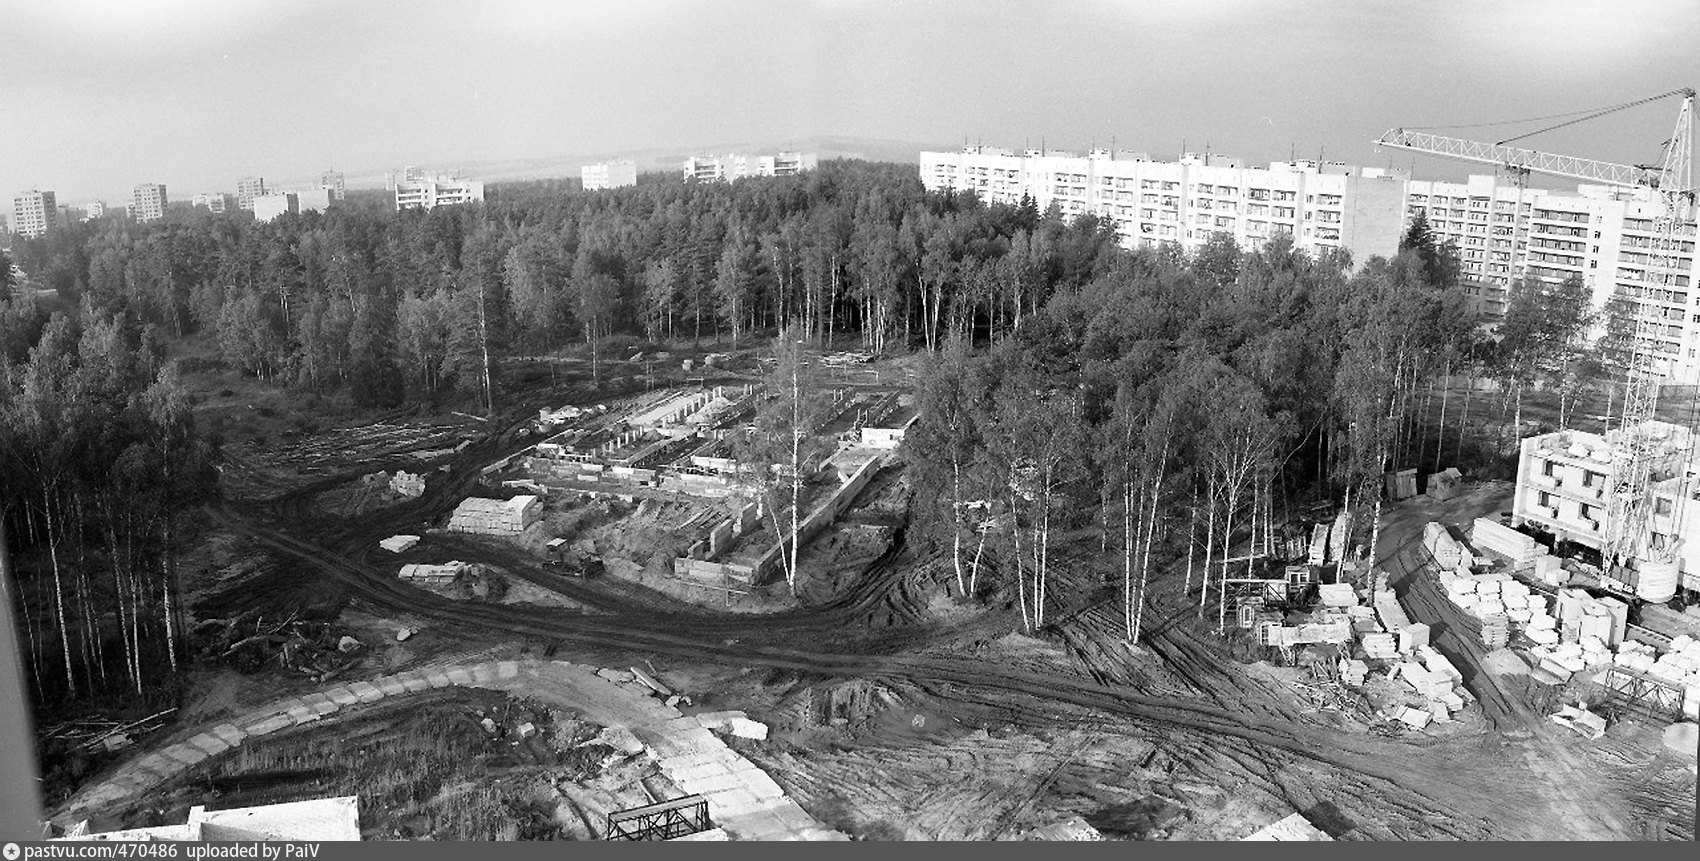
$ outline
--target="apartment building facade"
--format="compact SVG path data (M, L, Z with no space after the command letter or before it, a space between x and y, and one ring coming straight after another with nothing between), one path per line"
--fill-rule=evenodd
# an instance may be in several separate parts
M1639 348L1652 358L1652 372L1689 384L1700 380L1700 294L1694 290L1695 224L1677 224L1674 246L1664 250L1657 220L1663 206L1650 189L1581 185L1575 192L1525 188L1487 175L1475 175L1465 183L1417 181L1409 182L1406 223L1421 213L1438 236L1458 247L1466 296L1482 322L1492 324L1504 316L1510 285L1519 278L1555 284L1576 276L1588 287L1596 310L1619 293L1631 301Z
M682 171L684 180L702 182L731 181L750 176L793 176L818 167L818 153L781 152L771 156L754 156L746 154L731 154L720 156L693 156L685 160Z
M396 210L419 209L429 210L442 205L460 205L484 200L484 183L480 181L470 181L442 175L396 181L394 190Z
M131 205L129 211L130 216L139 223L146 223L164 218L167 210L168 199L166 185L158 183L140 183L133 188Z
M340 201L345 199L346 191L346 181L345 176L342 172L334 171L326 171L320 177L320 187L329 191L333 200Z
M255 207L255 199L267 193L265 182L262 177L246 177L239 180L237 186L237 202L240 209L248 211L253 211Z
M1066 218L1090 214L1112 221L1126 248L1173 245L1189 251L1201 247L1217 234L1226 234L1247 248L1285 236L1307 252L1346 251L1358 263L1373 255L1390 256L1396 252L1404 217L1404 175L1373 169L1359 170L1337 162L1301 161L1274 163L1266 168L1247 167L1238 159L1215 154L1186 153L1174 162L1156 162L1144 153L1098 149L1086 154L1040 150L1016 151L971 145L958 152L920 152L921 179L928 190L972 190L984 201L1014 204L1029 196L1042 211L1055 204Z
M44 235L57 226L58 210L55 192L32 189L15 195L13 201L13 229L17 234L26 238L34 238Z
M634 162L627 160L616 160L581 166L581 179L584 190L602 190L636 185L637 170Z
M106 204L102 201L92 201L85 204L82 208L84 221L100 218L106 214Z

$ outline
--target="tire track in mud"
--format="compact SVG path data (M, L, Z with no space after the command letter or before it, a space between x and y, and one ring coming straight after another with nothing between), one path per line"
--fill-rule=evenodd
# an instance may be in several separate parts
M1275 750L1356 776L1378 787L1377 797L1396 799L1413 808L1453 811L1452 820L1469 819L1447 798L1451 790L1445 771L1413 762L1396 765L1417 746L1395 741L1352 736L1199 703L1163 699L1108 688L1082 679L986 666L976 661L945 657L890 654L841 654L814 651L808 643L731 647L722 642L723 627L706 636L667 619L649 628L636 616L605 617L509 606L460 603L420 590L357 564L321 546L255 526L226 509L214 509L214 519L284 553L323 568L357 597L379 606L432 618L447 626L502 631L604 649L613 648L692 659L713 660L896 683L914 682L945 683L1005 698L1012 709L1034 699L1080 706L1101 714L1155 723L1173 729ZM745 628L757 637L771 632L759 618ZM1484 798L1477 809L1492 806Z

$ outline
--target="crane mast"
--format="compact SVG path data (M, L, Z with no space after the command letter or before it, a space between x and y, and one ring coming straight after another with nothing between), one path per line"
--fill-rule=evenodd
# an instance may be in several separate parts
M1514 177L1519 187L1530 172L1619 186L1639 186L1656 190L1660 206L1653 222L1655 235L1643 284L1673 286L1686 271L1678 254L1683 237L1692 233L1696 207L1692 173L1694 89L1685 88L1600 110L1544 129L1491 144L1401 128L1391 129L1374 144L1501 167ZM1661 541L1652 541L1656 484L1668 476L1654 474L1670 450L1647 423L1655 417L1663 379L1658 372L1654 324L1637 301L1614 457L1612 484L1601 554L1607 569L1635 568L1644 562L1673 563L1680 557L1682 536L1676 527ZM1674 133L1666 143L1661 165L1625 165L1508 146L1512 141L1670 96L1683 96ZM1668 515L1679 526L1690 488L1681 488ZM1692 428L1675 474L1682 476L1693 453ZM1633 292L1628 298L1639 301L1644 296Z

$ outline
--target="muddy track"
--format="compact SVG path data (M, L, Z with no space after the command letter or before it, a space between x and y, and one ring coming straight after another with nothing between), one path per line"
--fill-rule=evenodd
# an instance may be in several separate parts
M1160 724L1197 733L1239 739L1258 748L1274 749L1380 783L1384 792L1399 792L1433 809L1449 810L1446 774L1417 771L1408 753L1419 746L1394 740L1349 735L1198 703L1163 699L1108 688L1083 679L998 668L969 659L902 654L844 654L813 651L807 641L794 645L727 646L718 630L706 636L670 621L645 625L635 616L608 617L520 607L455 602L376 574L321 546L257 527L226 509L215 509L212 515L225 525L320 568L342 582L351 593L375 605L432 618L439 623L483 633L493 630L590 647L790 669L815 674L906 683L944 683L1003 695L1080 706L1105 714ZM768 629L757 620L751 633L769 641Z

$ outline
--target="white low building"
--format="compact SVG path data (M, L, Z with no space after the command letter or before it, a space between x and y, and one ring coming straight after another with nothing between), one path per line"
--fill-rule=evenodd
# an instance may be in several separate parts
M627 160L619 160L581 166L581 179L585 190L602 190L636 185L637 170L634 162Z

